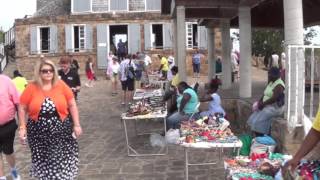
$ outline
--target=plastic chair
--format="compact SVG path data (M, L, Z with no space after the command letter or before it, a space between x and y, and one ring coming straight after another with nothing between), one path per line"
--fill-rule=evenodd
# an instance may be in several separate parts
M199 112L195 110L198 110L200 106L200 101L196 106L193 113L192 114L189 118L189 120L191 120L193 116L197 113Z

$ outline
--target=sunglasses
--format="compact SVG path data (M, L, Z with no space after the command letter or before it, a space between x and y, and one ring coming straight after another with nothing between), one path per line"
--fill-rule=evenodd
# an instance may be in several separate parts
M55 71L52 69L43 69L39 71L43 74L47 74L52 73Z

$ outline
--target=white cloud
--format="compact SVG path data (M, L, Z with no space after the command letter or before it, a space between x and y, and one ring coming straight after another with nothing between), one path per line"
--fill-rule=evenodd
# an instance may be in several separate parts
M18 18L22 18L26 15L32 15L36 10L36 0L4 0L1 2L0 17L0 28L1 26L3 30L6 31L11 27L13 26L14 22L14 20Z

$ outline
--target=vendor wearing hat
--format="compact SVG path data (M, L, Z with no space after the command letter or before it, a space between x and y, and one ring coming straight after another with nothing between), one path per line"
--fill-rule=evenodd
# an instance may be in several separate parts
M285 85L281 78L280 77L280 71L277 67L273 67L269 70L268 75L268 84L264 91L264 93L260 100L258 102L258 107L249 118L247 123L251 128L252 131L258 136L266 134L270 134L270 130L272 118L283 115L284 109L284 95Z
M76 100L77 100L77 96L79 91L80 91L80 87L81 85L79 75L77 71L73 69L71 69L71 59L68 57L62 57L59 62L60 68L61 68L58 72L60 79L62 80L71 88Z

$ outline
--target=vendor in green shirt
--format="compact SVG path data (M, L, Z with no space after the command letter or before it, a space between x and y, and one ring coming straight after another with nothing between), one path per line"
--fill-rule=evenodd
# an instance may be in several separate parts
M266 134L270 134L270 130L272 121L272 118L279 116L284 113L284 95L285 85L281 78L280 77L280 71L277 67L273 67L269 70L268 75L268 84L264 91L264 93L260 100L258 102L258 109L253 112L249 118L247 122L251 129L256 135L256 136L260 136Z
M180 128L180 124L182 120L188 120L192 114L197 113L198 109L197 105L199 104L198 96L197 93L185 82L183 81L178 84L178 89L179 95L177 99L177 103L178 111L174 113L167 118L167 129L178 129Z

